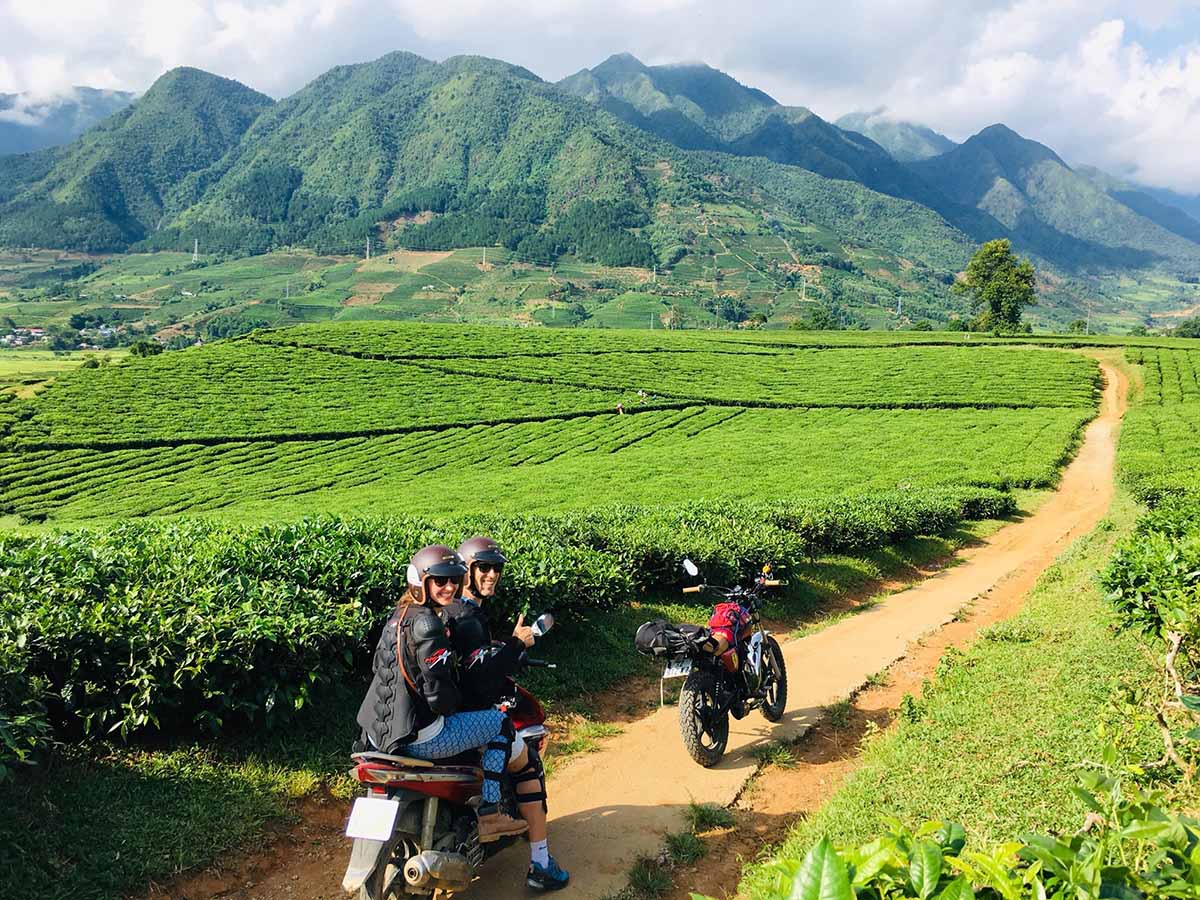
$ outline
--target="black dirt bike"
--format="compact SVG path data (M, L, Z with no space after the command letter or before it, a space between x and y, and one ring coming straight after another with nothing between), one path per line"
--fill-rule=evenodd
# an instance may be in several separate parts
M736 604L743 614L743 625L733 647L718 656L714 654L715 641L708 629L701 626L672 624L661 620L646 623L639 628L634 642L639 652L665 661L663 679L686 677L679 701L680 732L690 756L702 766L711 767L723 757L728 739L730 714L739 720L757 707L768 721L778 722L786 709L787 673L779 644L762 625L760 613L767 590L784 583L771 577L772 568L766 565L750 586L724 587L702 584L683 588L686 593L712 592L723 603ZM687 559L683 567L691 578L700 574L696 565Z

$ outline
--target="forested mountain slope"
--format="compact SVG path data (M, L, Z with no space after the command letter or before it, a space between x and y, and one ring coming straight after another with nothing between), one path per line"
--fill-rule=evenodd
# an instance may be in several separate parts
M240 138L247 127L273 101L243 84L194 69L178 68L163 75L140 100L95 127L69 146L42 151L32 157L19 155L0 158L0 206L0 243L7 245L57 247L91 250L117 249L147 236L161 225L170 195L186 176L220 159Z
M1071 168L1048 147L1026 139L1003 125L992 125L944 155L910 164L914 171L958 202L975 206L999 221L1022 247L1069 270L1103 267L1118 268L1142 268L1157 265L1192 271L1200 267L1200 245L1174 234L1117 200Z
M856 181L872 189L929 206L961 227L978 228L980 217L960 209L895 160L887 151L865 136L837 128L805 108L783 106L763 92L744 86L729 76L704 64L648 66L628 54L619 54L592 69L584 69L558 83L559 87L604 108L631 124L651 132L683 148L719 150L741 156L761 156L781 164L799 166L827 178Z
M1076 166L1075 171L1118 202L1169 231L1194 242L1200 242L1200 222L1178 207L1155 196L1136 185L1089 166Z

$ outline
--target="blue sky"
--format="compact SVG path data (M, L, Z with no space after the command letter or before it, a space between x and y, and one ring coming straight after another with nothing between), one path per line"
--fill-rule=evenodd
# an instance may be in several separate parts
M1159 186L1200 194L1200 0L962 0L839 0L835 2L721 0L232 0L0 0L0 91L60 92L75 84L140 91L173 65L193 65L240 80L275 97L285 96L333 65L367 60L399 48L437 59L462 52L508 59L552 81L625 50L652 64L701 59L791 105L804 105L830 120L850 110L886 108L891 116L924 122L958 141L997 121L1051 146L1070 162L1088 163Z

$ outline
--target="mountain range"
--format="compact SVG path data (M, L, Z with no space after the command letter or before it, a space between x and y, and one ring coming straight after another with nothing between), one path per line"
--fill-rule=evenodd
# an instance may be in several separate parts
M501 243L538 262L568 251L606 264L676 265L692 251L681 211L702 223L710 205L735 202L767 224L784 216L836 234L844 252L871 247L928 270L932 280L950 281L979 241L1002 236L1067 278L1128 270L1155 270L1186 278L1200 272L1200 223L1171 203L1095 170L1071 167L1050 149L995 124L959 145L925 127L889 121L883 114L856 114L831 124L804 107L791 107L704 64L649 66L624 53L553 84L516 65L478 57L456 57L437 63L400 51L368 63L336 67L278 103L240 83L194 69L172 69L135 101L64 146L0 157L0 245L59 247L97 251L184 246L197 237L207 246L241 254L297 242L329 251L360 247L370 235L422 249Z

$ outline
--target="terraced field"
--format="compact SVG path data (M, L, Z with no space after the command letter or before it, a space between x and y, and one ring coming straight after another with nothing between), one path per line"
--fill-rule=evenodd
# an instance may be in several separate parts
M1019 347L816 347L703 333L595 332L375 323L301 327L61 376L39 397L0 405L0 485L5 512L29 521L76 521L199 512L256 520L323 512L404 512L446 516L473 507L482 496L497 513L542 512L614 504L677 504L696 499L760 500L770 497L815 497L929 486L1039 486L1049 484L1094 409L1098 370L1094 361L1073 353Z
M1200 481L1200 351L1158 348L1131 348L1126 352L1129 359L1142 365L1145 382L1143 402L1131 410L1122 429L1121 442L1121 473L1137 494L1147 499L1153 499L1164 493L1181 493L1193 490Z

